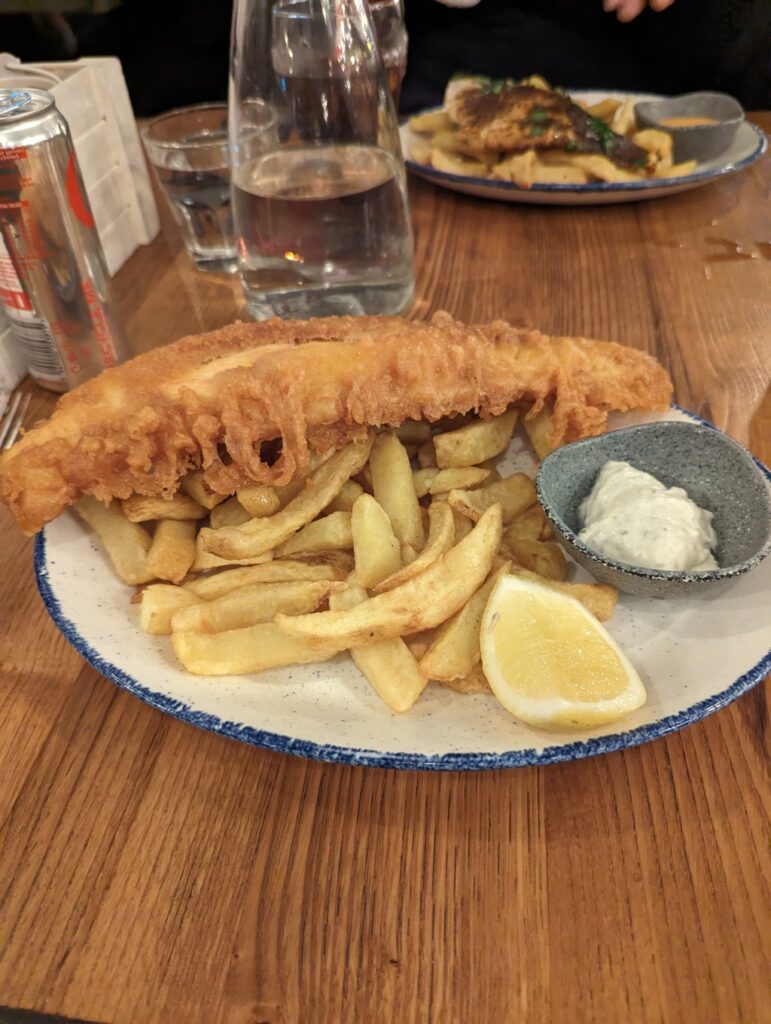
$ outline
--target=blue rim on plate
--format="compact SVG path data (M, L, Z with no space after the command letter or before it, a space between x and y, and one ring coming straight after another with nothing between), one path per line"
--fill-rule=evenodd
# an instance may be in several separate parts
M534 184L528 188L523 188L515 183L484 177L460 175L434 169L405 156L405 167L414 173L429 180L480 187L509 192L532 194L536 193L581 194L637 192L678 187L713 180L743 170L765 154L768 148L768 138L762 130L751 122L743 121L757 136L756 149L741 160L680 177L649 179L632 182L600 182L581 184ZM580 89L570 95L582 95Z
M315 743L225 720L146 687L132 676L100 655L64 614L50 584L47 561L45 532L41 531L35 538L34 566L37 585L48 613L65 638L92 667L109 680L151 706L171 716L202 729L258 747L315 760L363 766L408 770L455 771L473 771L553 764L616 751L648 742L684 728L721 709L752 688L771 671L771 650L755 665L724 690L656 722L626 731L538 750L531 748L498 753L465 752L430 755L380 751ZM696 421L717 430L711 423L676 405L672 406ZM771 472L760 460L754 460L771 483Z

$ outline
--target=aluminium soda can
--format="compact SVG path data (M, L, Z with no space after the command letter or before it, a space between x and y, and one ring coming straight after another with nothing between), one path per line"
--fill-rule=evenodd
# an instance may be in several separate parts
M68 126L48 92L31 89L0 89L0 301L26 358L30 375L44 388L64 392L127 357L125 343L111 306L108 279L103 253L79 170Z

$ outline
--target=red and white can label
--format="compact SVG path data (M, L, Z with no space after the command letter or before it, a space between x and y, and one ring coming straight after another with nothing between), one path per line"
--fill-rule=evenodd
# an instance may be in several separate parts
M64 385L67 381L64 366L52 333L47 322L35 315L29 298L24 290L4 241L0 234L0 303L5 307L13 334L24 352L30 373L33 377L51 384Z
M24 291L12 260L1 235L0 236L0 302L10 311L32 311L30 300Z

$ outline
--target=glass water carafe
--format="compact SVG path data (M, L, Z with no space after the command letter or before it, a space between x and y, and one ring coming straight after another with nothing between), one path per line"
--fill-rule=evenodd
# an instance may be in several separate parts
M400 313L409 306L414 292L413 245L397 121L366 0L236 0L233 21L230 90L230 135L232 166L232 203L241 274L250 311L255 318Z

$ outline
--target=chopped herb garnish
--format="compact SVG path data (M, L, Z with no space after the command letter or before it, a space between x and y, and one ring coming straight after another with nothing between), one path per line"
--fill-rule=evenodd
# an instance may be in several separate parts
M529 128L529 135L532 137L542 136L545 132L545 127L541 125L535 125Z
M503 79L490 79L486 80L483 86L483 93L497 95L506 90L516 86L516 80L509 78Z
M537 124L545 122L548 118L548 112L542 107L536 107L531 110L529 117L530 121Z
M591 133L597 140L606 153L611 153L616 147L619 140L614 132L600 117L588 116L588 126Z

